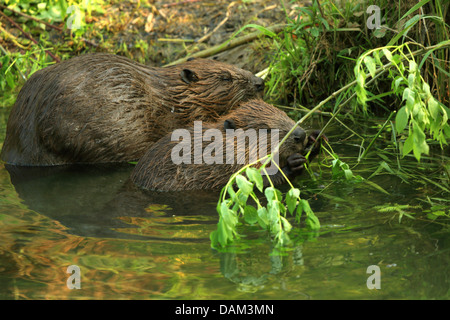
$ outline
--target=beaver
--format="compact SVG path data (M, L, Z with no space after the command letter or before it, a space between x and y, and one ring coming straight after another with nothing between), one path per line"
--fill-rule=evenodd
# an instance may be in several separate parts
M253 163L257 158L269 153L272 145L279 145L271 138L277 134L280 141L296 123L283 111L261 100L254 99L247 102L211 123L202 123L201 130L196 132L195 126L188 129L178 130L168 134L153 145L139 161L131 173L130 180L141 189L163 191L195 190L204 189L218 189L225 186L232 174L248 163ZM306 160L302 153L308 148L312 148L309 159L310 161L318 154L320 147L320 140L315 143L320 131L316 130L308 136L303 128L297 127L281 146L279 152L278 163L283 172L270 173L270 178L276 186L286 182L285 177L291 179L300 174L303 170ZM251 130L258 131L258 139L252 139L248 137ZM239 144L238 140L246 137L247 142ZM263 175L265 186L269 185L267 177ZM270 139L260 139L265 132ZM261 153L264 146L266 140L266 153ZM256 162L254 167L260 167L262 163ZM178 156L183 152L182 162ZM231 158L228 150L233 150ZM199 156L198 149L204 153ZM177 140L183 135L182 141ZM234 135L229 135L234 129ZM186 148L181 150L181 144Z
M98 53L79 56L35 72L24 85L10 114L1 159L10 164L30 166L47 166L77 163L101 163L134 161L139 159L151 145L173 129L192 124L193 120L213 121L243 101L262 96L264 85L263 80L246 71L225 63L208 59L194 59L181 64L168 67L149 67L117 55Z

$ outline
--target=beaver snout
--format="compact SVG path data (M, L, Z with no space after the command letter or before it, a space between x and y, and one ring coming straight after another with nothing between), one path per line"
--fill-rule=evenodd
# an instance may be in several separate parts
M303 146L305 146L307 142L307 135L305 131L301 128L297 127L293 132L292 135L295 142L295 143L300 144Z
M264 79L255 76L254 79L254 84L257 92L263 92L265 87L264 80Z

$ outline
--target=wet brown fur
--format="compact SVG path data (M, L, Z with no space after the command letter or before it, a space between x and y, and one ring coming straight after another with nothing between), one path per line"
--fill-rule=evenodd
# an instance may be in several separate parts
M283 111L260 100L250 100L228 114L223 116L216 123L202 123L203 135L207 129L217 129L221 131L223 136L223 159L222 164L204 164L175 164L172 160L172 149L179 144L178 136L172 142L172 134L168 134L152 146L137 164L131 175L131 180L138 186L144 189L166 191L208 189L216 189L225 186L232 174L248 163L249 155L258 149L257 143L253 144L237 145L237 139L227 141L224 123L228 121L234 122L236 128L245 130L252 129L277 129L279 129L279 142L295 124ZM287 165L288 157L294 154L302 153L309 143L309 139L303 129L298 127L281 146L279 154L279 164L282 168ZM234 143L236 157L234 164L226 164L226 144ZM188 128L191 138L191 159L193 163L195 141L199 142L199 135L194 135L194 127ZM211 142L202 137L202 152ZM239 164L237 159L245 156L245 164ZM270 135L268 141L267 154L271 152ZM286 180L278 173L281 179L277 179L278 183L282 183ZM237 136L243 135L244 131L236 131ZM258 163L256 167L262 165Z
M259 96L263 87L263 81L249 72L221 62L205 59L195 59L182 64L165 68L154 68L143 65L123 57L107 54L90 54L74 58L38 71L32 75L22 89L10 114L1 159L8 163L18 165L44 166L77 163L99 163L132 161L139 159L150 146L168 132L180 127L191 125L194 120L213 121L230 110L240 102Z

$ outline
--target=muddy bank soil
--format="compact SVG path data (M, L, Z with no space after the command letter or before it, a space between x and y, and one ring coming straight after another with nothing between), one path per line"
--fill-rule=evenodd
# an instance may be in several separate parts
M99 46L86 49L90 51L113 51L149 65L163 65L175 60L222 43L247 24L255 24L267 27L286 22L286 14L294 15L296 6L305 5L299 0L295 5L285 1L285 12L281 0L219 1L187 0L189 1L150 1L138 3L130 2L121 2L108 6L102 16L94 13L88 22L94 25L90 32L84 36ZM255 73L265 68L269 58L273 52L268 43L263 40L257 40L219 54L213 58L242 67ZM238 35L256 31L250 28Z

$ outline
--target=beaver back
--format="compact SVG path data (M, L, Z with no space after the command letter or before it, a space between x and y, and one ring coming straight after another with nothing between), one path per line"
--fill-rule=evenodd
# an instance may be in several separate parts
M221 62L205 59L195 59L186 63L165 68L148 67L123 57L107 54L89 54L74 58L38 71L31 76L20 92L8 120L6 137L1 156L7 163L21 165L53 165L75 163L127 162L139 159L152 144L173 129L192 124L193 120L213 121L227 112L240 102L261 95L263 87L262 79L255 77L249 72Z

